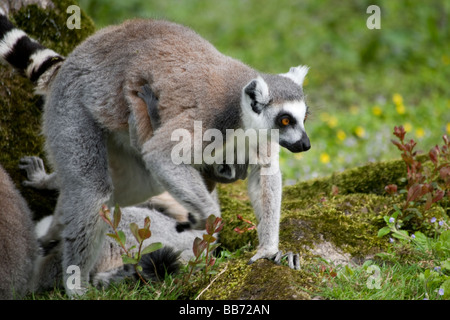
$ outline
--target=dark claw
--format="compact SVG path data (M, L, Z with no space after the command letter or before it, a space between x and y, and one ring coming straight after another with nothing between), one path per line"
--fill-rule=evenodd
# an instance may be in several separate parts
M285 254L282 253L282 251L278 251L274 256L272 259L277 265L281 265L281 260L285 257L287 257L288 263L289 268L296 270L300 270L300 258L299 254L293 254L292 252L288 252Z

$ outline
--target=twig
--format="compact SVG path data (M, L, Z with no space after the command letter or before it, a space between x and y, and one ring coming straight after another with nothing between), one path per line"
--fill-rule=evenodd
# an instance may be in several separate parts
M218 279L218 277L226 271L228 266L228 262L227 262L223 270L209 283L207 287L203 289L200 293L195 299L196 300L198 300L201 295L207 290L208 290L211 285Z

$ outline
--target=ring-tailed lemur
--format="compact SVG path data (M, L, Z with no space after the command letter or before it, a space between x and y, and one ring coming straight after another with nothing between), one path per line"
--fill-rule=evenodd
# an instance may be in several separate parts
M0 299L17 299L29 292L31 279L32 279L34 262L38 254L38 247L36 238L33 231L34 227L31 213L26 202L15 187L13 182L1 165L0 167L0 272Z
M82 283L86 284L97 259L106 227L100 220L98 211L102 204L126 206L140 202L151 196L167 191L191 213L190 226L197 229L204 228L206 218L211 214L220 216L220 208L211 195L202 173L207 164L175 164L171 158L171 152L176 143L170 138L175 130L183 128L194 134L195 122L200 123L203 130L215 128L224 133L229 129L279 130L279 145L293 152L307 151L311 146L304 127L307 110L302 84L308 68L299 66L282 75L263 74L236 60L222 54L213 46L189 28L163 20L131 20L120 25L104 28L83 42L65 60L59 55L38 45L16 29L2 15L0 56L18 68L38 84L39 89L46 92L43 125L48 157L55 169L61 188L55 213L63 227L63 269L76 264L81 270ZM257 252L249 262L262 258L273 258L278 251L279 222L282 187L275 142L269 141L273 157L269 159L259 157L256 164L244 163L250 170L248 185L249 195L257 217L259 245ZM142 86L147 83L158 98L161 127L153 131L145 102L137 94ZM268 164L276 173L268 175L260 174ZM68 294L82 294L85 290L67 289Z

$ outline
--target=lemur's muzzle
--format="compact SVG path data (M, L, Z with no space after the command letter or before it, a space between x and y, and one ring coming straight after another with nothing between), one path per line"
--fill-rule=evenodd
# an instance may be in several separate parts
M309 138L305 132L304 132L301 139L295 142L296 143L291 143L281 142L280 144L281 146L286 148L290 151L294 153L304 152L310 150L311 146Z

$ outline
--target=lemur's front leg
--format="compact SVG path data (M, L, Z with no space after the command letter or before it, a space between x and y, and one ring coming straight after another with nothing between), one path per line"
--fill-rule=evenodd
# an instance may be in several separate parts
M174 163L171 158L171 148L170 139L172 130L166 130L169 128L164 128L164 130L160 130L154 137L145 143L143 147L144 161L148 170L150 171L160 185L176 200L186 208L189 212L189 222L182 225L176 230L181 231L188 228L200 229L204 229L207 217L212 214L219 218L221 209L209 191L199 171L190 165L182 163L178 164Z
M259 259L264 258L274 260L275 263L280 264L282 258L287 257L289 268L300 270L300 261L299 254L295 254L288 252L284 254L278 249L279 239L279 231L280 215L282 192L282 183L281 174L276 164L271 169L264 172L264 168L257 166L252 167L249 177L248 186L249 195L258 221L257 229L258 233L259 245L256 254L249 260L249 265Z
M258 223L257 228L259 243L257 253L250 259L249 263L252 263L258 259L264 258L273 259L278 252L280 212L281 204L282 185L281 176L279 169L267 175L261 174L262 169L260 165L256 165L251 167L248 183L248 192Z

